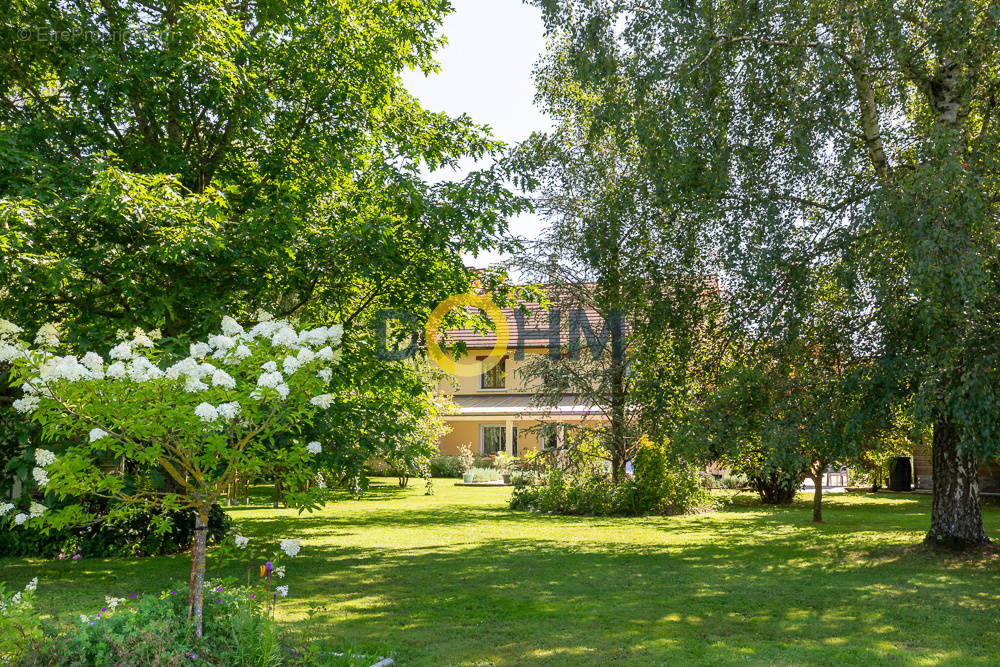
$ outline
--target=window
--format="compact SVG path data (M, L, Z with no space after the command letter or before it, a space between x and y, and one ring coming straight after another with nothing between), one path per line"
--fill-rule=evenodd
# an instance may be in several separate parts
M540 435L542 450L547 451L558 449L561 438L561 426L551 425L550 426L544 427Z
M506 357L504 357L494 366L481 374L481 389L506 389Z
M481 437L481 453L488 456L499 452L506 451L506 428L502 425L483 425Z
M482 454L487 456L507 451L506 444L506 425L483 425L481 428L481 445L480 449ZM517 426L512 426L512 455L516 456L518 452L517 446L518 440L518 431Z

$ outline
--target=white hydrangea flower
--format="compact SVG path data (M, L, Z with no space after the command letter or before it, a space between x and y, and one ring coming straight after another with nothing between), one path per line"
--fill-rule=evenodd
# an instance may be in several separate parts
M30 518L37 518L43 515L47 508L47 507L39 503L35 502L31 502L29 508L29 514Z
M276 586L275 591L279 598L286 598L288 594L288 586L286 585Z
M54 463L57 457L54 453L49 450L40 448L36 448L34 452L35 464L41 467L46 467L51 464Z
M134 346L149 348L155 347L153 340L143 329L136 327L133 333L133 337L132 342Z
M127 367L128 376L135 382L144 382L160 378L164 376L164 372L146 358L141 356L135 358Z
M299 335L299 344L318 345L322 344L328 339L328 331L326 327L321 326L313 329L301 331Z
M302 348L299 352L296 358L299 363L303 365L312 362L315 358L315 353L311 350L307 348Z
M267 362L262 365L262 369L267 372L273 372L277 371L277 363L272 360Z
M186 357L167 368L165 374L168 378L175 379L183 375L193 376L197 377L199 373L199 365L197 361L190 357Z
M239 413L241 405L237 402L229 402L220 404L217 408L217 412L221 417L228 421L233 420Z
M197 405L194 411L195 415L205 422L213 422L217 420L219 416L216 408L212 405L206 402Z
M11 345L0 341L0 363L4 363L9 362L18 357L22 354L20 349L14 345Z
M299 552L301 548L301 540L297 539L283 539L280 544L280 548L287 556L292 557L296 556Z
M289 355L283 360L282 366L283 370L286 375L291 375L295 373L300 366L299 360L295 356Z
M32 475L36 482L39 487L43 487L49 482L49 478L47 472L43 468L35 466L32 471Z
M38 582L38 578L34 577L25 587L25 591L33 591L37 589Z
M124 598L116 598L112 596L106 596L106 606L111 610L113 610L120 604L126 601Z
M205 383L193 376L189 376L186 381L184 390L190 393L195 393L207 390L210 387Z
M247 358L251 356L252 352L250 348L243 344L240 344L234 352L235 358L242 360Z
M271 342L273 346L281 346L291 348L297 347L298 341L298 337L294 330L291 327L285 326L276 331L271 338Z
M285 577L286 573L286 569L283 565L275 568L273 572L274 576L280 579Z
M228 350L234 347L236 344L235 340L231 337L224 335L211 335L207 337L210 345L218 350Z
M37 396L25 396L12 402L12 406L18 413L27 414L33 412L37 409L40 403L40 398Z
M216 369L213 374L211 382L213 386L218 386L229 389L236 389L236 380L231 375L220 369Z
M339 324L336 324L328 328L329 339L335 346L340 344L344 331L343 326Z
M5 502L0 504L0 516L5 516L12 510L16 507L13 503Z
M333 359L334 353L333 349L329 345L317 351L316 354L316 358L326 361L329 361Z
M130 341L123 341L112 348L109 352L109 358L123 361L132 360L133 354L132 345Z
M190 345L189 350L189 354L191 357L198 358L203 357L212 351L212 347L204 342L198 342Z
M91 443L95 442L109 435L107 432L102 429L98 428L93 428L89 434L89 438Z
M125 364L121 361L117 361L108 366L105 376L116 379L124 379L127 375L127 370Z
M258 322L268 322L273 320L273 315L267 311L262 308L257 311L256 316Z
M281 373L275 370L276 371L266 372L260 375L257 382L257 387L266 387L275 388L283 383L283 377Z
M325 478L321 472L317 472L315 479L317 484L318 488L322 489L326 489L327 487L325 480Z
M317 441L313 441L308 443L306 448L309 453L316 455L322 452L322 445Z
M286 399L288 397L290 390L289 386L283 382L275 387L276 391L282 399Z
M310 403L315 406L319 407L322 409L328 409L333 403L336 397L332 394L323 394L311 398Z
M47 323L40 327L34 340L35 345L46 347L53 347L59 345L59 333L57 328L51 323Z
M4 339L11 340L15 339L19 334L23 332L23 329L15 324L5 319L0 318L0 340Z
M157 328L147 333L148 338L154 341L161 340L162 336L161 330Z
M82 365L95 377L99 379L103 377L104 373L104 360L98 353L91 351L85 354L81 361Z
M16 525L23 525L28 519L28 515L22 512L14 515L14 521Z
M272 321L263 321L253 327L248 334L250 338L256 338L258 337L270 339L274 333L279 329L278 325Z
M250 539L241 535L236 535L234 538L236 547L242 549L246 547Z
M223 316L220 327L224 335L231 337L235 337L244 334L244 329L235 319L229 316Z
M332 378L332 369L328 368L322 368L318 373L318 378L319 376L324 382L329 383Z

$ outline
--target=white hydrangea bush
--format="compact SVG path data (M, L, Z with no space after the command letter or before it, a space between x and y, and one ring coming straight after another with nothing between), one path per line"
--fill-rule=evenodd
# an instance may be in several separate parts
M274 435L291 431L334 402L330 384L334 380L343 330L339 325L304 329L266 317L247 330L231 317L222 318L221 332L189 345L188 356L170 358L158 349L159 333L138 330L111 348L107 359L92 351L80 356L58 354L58 330L49 324L40 328L33 347L20 341L21 328L0 319L0 362L11 363L13 380L25 393L13 406L39 423L53 441L75 443L57 453L36 449L34 477L39 486L58 496L71 496L83 491L119 500L126 506L155 504L170 509L211 506L223 493L235 472L252 475L266 469L270 456L279 455L269 445ZM309 460L321 451L317 443L279 451L283 468L302 474L304 483L315 474ZM150 476L165 475L170 479L166 492L151 478L146 490L107 469L108 462L128 460L133 470L149 470ZM44 518L57 526L88 519L72 506ZM27 515L20 523L30 523L41 516ZM289 483L288 488L305 488L311 485Z
M36 334L33 346L21 341L22 329L0 318L0 363L10 363L13 385L22 387L23 397L14 402L14 408L39 423L52 448L35 450L33 478L38 487L60 499L93 494L118 501L107 520L114 521L151 508L197 510L199 529L207 523L208 511L227 490L235 475L258 475L280 461L291 501L303 509L314 509L323 489L308 483L315 475L314 457L323 450L314 443L277 448L275 436L296 432L334 402L343 329L339 325L300 329L289 322L266 317L247 330L231 317L223 318L220 332L190 345L186 356L172 356L160 349L158 333L139 330L112 346L106 358L92 351L82 355L60 354L59 330L47 324ZM81 506L72 504L50 511L38 502L25 512L3 505L0 518L27 527L49 525L57 528L95 519ZM153 515L159 529L169 528L167 513ZM204 545L197 551L192 557L204 560Z

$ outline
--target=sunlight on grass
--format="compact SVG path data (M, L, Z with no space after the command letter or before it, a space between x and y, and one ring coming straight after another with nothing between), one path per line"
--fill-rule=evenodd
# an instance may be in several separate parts
M750 495L735 495L720 512L693 516L628 518L562 517L507 511L508 490L459 487L438 479L435 496L422 496L422 487L400 490L386 479L362 502L344 498L311 515L292 509L271 509L262 488L258 505L232 508L230 513L250 539L303 538L302 554L288 565L290 596L277 610L281 619L304 634L309 603L322 605L312 630L366 649L391 650L403 665L482 664L591 664L613 660L622 664L808 664L822 663L928 665L1000 662L1000 564L990 559L966 561L929 554L916 547L928 525L929 498L865 494L828 497L824 525L811 524L807 496L790 508L762 508ZM102 603L104 596L185 586L189 564L185 555L138 560L106 559L76 563L4 558L5 577L15 587L39 575L39 597L46 613L66 622ZM991 507L984 511L988 530L1000 534L1000 512Z

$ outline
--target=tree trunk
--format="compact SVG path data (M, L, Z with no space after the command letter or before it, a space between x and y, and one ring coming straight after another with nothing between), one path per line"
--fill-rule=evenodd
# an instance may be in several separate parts
M195 639L201 639L203 632L203 609L208 520L208 508L199 508L195 523L195 534L192 555L192 568L189 592L189 617L194 623Z
M817 523L822 523L822 485L824 474L823 469L817 466L813 468L812 474L810 476L814 483L813 513L812 522Z
M975 456L961 450L958 431L954 422L940 417L934 425L932 448L933 479L933 494L931 527L925 539L925 544L959 550L986 544L990 541L983 526L979 498L977 461Z

